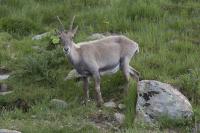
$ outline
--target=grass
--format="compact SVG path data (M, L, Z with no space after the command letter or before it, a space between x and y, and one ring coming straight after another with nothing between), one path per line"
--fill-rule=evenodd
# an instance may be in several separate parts
M137 88L136 83L135 83L132 81L130 81L130 85L129 92L128 96L124 98L125 106L126 104L125 121L125 126L129 127L133 127L134 125L134 120L136 112L136 105L137 99L136 101L137 93Z
M135 98L136 96L135 89L136 84L131 82L130 93L129 97L124 98L122 94L123 90L119 88L123 82L123 77L120 72L115 75L103 77L101 86L103 97L106 101L113 99L118 102L126 103L127 108L124 112L126 116L125 124L121 128L121 132L148 132L153 130L156 132L165 132L165 129L172 128L176 129L178 123L178 130L185 133L192 130L194 123L200 123L200 109L199 105L200 89L200 84L199 80L200 76L200 62L199 58L200 44L199 16L200 12L200 3L196 0L131 0L61 0L57 1L51 0L0 0L0 66L4 66L11 70L11 75L10 79L6 81L2 81L12 86L14 93L7 96L0 96L0 107L4 105L6 106L14 102L20 98L30 104L32 108L27 113L23 113L20 109L9 110L5 109L1 110L0 127L15 129L25 132L73 132L104 132L104 130L97 128L90 123L88 116L98 111L93 102L84 107L80 104L83 94L81 84L72 80L66 82L62 80L72 68L72 67L66 60L59 45L52 49L47 48L50 44L49 37L36 41L31 40L31 37L36 34L52 31L60 26L55 17L58 15L67 28L73 15L76 15L75 25L80 26L74 42L84 41L90 34L98 32L107 32L121 34L125 35L139 43L140 49L140 53L131 61L131 65L135 67L141 74L141 79L152 79L173 84L178 87L183 94L187 97L193 105L195 114L192 124L182 121L178 121L168 125L170 122L166 119L162 119L160 123L160 127L149 127L142 124L133 123ZM66 101L71 104L68 110L53 110L47 105L52 98L58 98ZM90 85L90 93L93 99L94 93L93 84ZM109 110L102 108L103 112L111 113L116 110ZM39 49L33 49L35 45ZM106 132L115 132L109 130Z

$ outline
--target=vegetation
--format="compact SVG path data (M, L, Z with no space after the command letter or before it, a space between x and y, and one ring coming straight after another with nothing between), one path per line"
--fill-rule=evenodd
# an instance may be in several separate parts
M52 44L52 40L57 44L57 40L53 35L53 31L59 27L56 16L60 17L66 27L68 26L73 15L76 15L75 25L80 26L74 42L84 41L90 35L97 32L104 33L108 32L118 34L123 34L136 41L140 47L140 53L132 60L131 65L135 67L141 74L141 79L152 79L173 84L178 87L183 94L192 102L195 114L192 123L187 121L168 122L171 120L166 119L162 119L159 127L148 127L142 124L137 124L133 122L134 114L134 107L136 95L134 91L136 84L132 81L130 89L132 92L128 98L124 98L122 94L123 90L119 87L123 84L123 77L120 72L115 75L102 77L102 90L103 98L107 101L111 99L115 101L124 103L128 106L124 112L127 117L125 124L121 127L119 132L148 132L148 130L155 130L155 132L164 132L166 128L172 128L175 130L183 132L190 132L196 123L200 123L200 62L199 58L200 44L200 20L200 3L196 0L94 0L61 0L57 1L53 0L0 0L0 66L4 66L10 70L12 74L8 81L0 81L9 84L15 92L7 96L0 96L0 127L14 129L29 133L36 132L40 133L71 132L105 132L105 130L96 128L88 118L93 114L99 110L95 105L93 101L85 106L80 104L83 96L81 84L73 80L65 81L63 79L72 68L65 58L60 45L55 45L52 49L47 48ZM49 101L54 98L62 99L70 103L68 110L60 110L49 108ZM31 107L27 113L20 109L9 107L19 99L23 99ZM32 40L31 36L50 31L53 37L47 37L41 40ZM93 100L94 92L93 85L90 85L90 92ZM110 113L116 110L100 109L105 113ZM106 129L107 132L115 132L111 129Z

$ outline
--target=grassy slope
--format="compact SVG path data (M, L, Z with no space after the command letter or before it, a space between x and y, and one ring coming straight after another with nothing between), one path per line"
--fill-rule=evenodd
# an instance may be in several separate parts
M5 110L0 113L0 127L17 129L24 132L67 132L87 132L93 130L96 132L101 132L93 126L87 121L87 116L92 113L98 111L93 102L85 107L80 105L82 94L81 85L71 81L64 82L63 78L72 67L66 61L61 49L57 48L56 50L49 51L45 50L49 42L49 38L39 41L32 41L30 36L47 31L51 31L59 26L55 16L60 16L66 26L68 25L70 20L73 15L77 15L75 24L79 25L79 29L75 42L84 41L87 36L95 32L109 32L123 34L139 43L140 47L140 54L130 63L140 72L143 79L154 79L173 84L179 87L182 92L193 102L194 106L196 121L200 121L200 109L198 99L200 95L200 84L198 79L200 76L200 62L199 58L200 44L200 32L199 28L200 22L200 3L196 0L151 0L151 2L147 0L101 0L70 0L61 0L57 1L51 0L1 0L0 13L0 60L1 66L6 66L13 72L13 76L6 82L13 87L15 93L7 97L0 97L0 105L7 104L14 101L18 98L24 99L32 105L32 109L27 113L23 113L19 110L9 111ZM122 84L122 77L120 72L116 75L111 77L104 77L102 81L102 92L105 100L113 98L116 100L123 99L118 87ZM51 98L57 98L65 100L71 103L69 110L52 110L47 106ZM139 125L135 126L129 118L123 128L130 132L134 131L143 132L143 126ZM131 118L134 109L126 110L126 115ZM32 49L32 46L40 46L43 50L39 50ZM180 127L183 132L189 130ZM91 89L91 94L93 93L93 89ZM167 123L165 125L170 127Z

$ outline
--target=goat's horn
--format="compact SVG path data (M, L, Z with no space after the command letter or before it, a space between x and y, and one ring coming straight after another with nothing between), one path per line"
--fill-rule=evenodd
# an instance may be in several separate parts
M57 15L57 18L58 20L61 25L61 30L64 30L64 26L61 21L59 17Z
M75 20L75 16L74 15L70 25L70 30L72 30L74 21Z

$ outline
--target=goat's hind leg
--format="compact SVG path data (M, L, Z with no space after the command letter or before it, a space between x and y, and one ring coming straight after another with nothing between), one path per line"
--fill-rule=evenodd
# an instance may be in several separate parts
M131 77L136 80L137 83L139 80L139 75L140 75L138 71L133 68L134 67L129 66L129 72Z
M83 84L84 98L84 104L86 104L89 100L89 91L88 87L89 89L89 84L88 77L83 77Z
M100 74L98 73L94 73L93 76L95 84L95 88L96 96L97 106L100 107L103 103L104 102L101 94L100 87Z
M125 77L126 82L124 88L125 94L127 95L128 94L129 84L130 74L129 65L130 59L128 58L123 58L125 59L121 61L121 66L120 64L121 68L121 69Z

